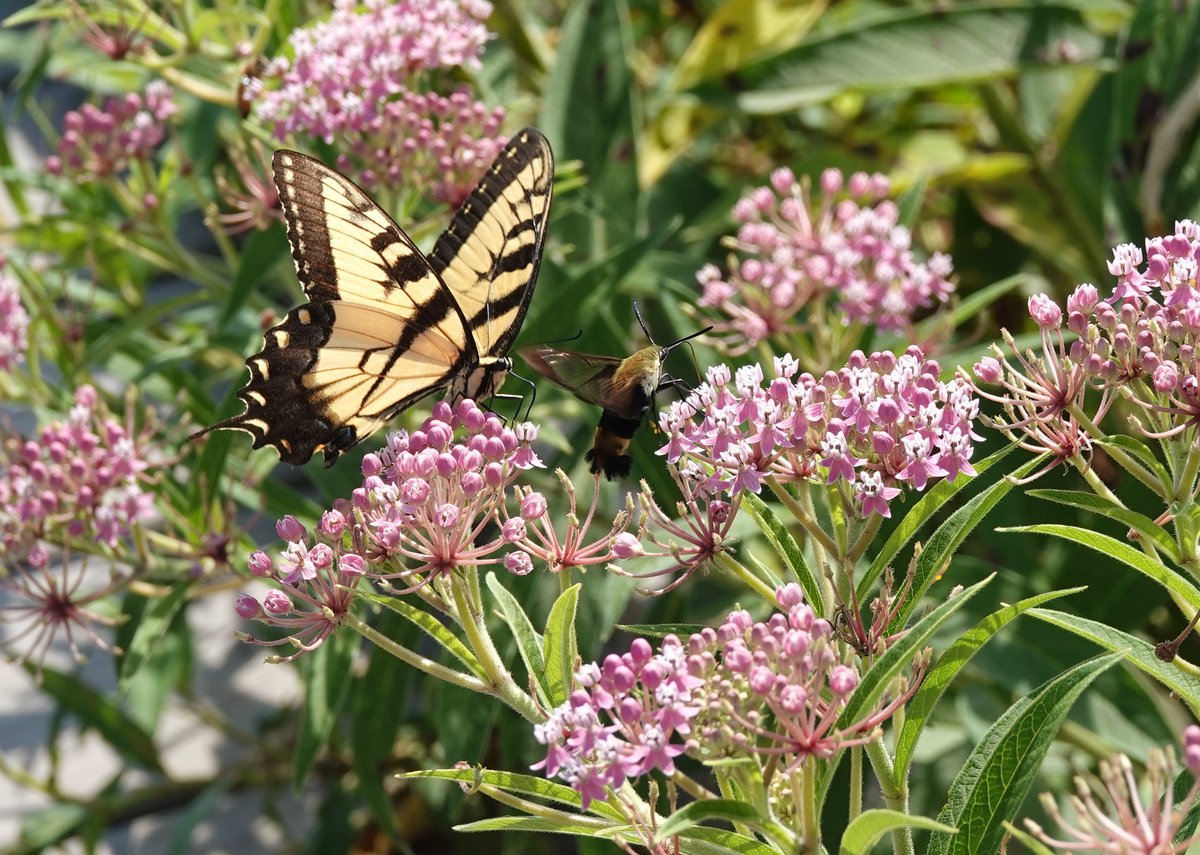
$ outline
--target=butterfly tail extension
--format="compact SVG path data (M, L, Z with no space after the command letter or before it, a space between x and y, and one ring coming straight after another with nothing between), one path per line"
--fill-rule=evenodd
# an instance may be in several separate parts
M245 405L245 412L212 425L192 437L218 429L234 429L250 433L255 449L268 445L274 447L283 461L293 465L303 465L318 449L324 449L326 465L330 465L343 452L359 441L356 429L350 425L335 426L304 386L303 379L309 372L321 347L326 344L334 321L334 304L316 302L302 305L291 311L281 323L266 332L263 350L248 359L246 363L251 375L249 382L237 394Z

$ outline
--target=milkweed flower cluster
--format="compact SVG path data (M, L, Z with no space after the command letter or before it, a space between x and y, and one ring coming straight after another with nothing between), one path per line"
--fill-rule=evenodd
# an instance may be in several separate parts
M153 516L153 495L144 489L150 467L148 436L136 433L131 423L123 425L100 409L97 392L89 385L76 389L75 404L65 422L55 422L43 428L36 439L23 440L14 436L6 437L0 449L0 555L7 561L25 559L38 544L60 545L66 540L87 541L113 549L134 525Z
M706 566L725 549L742 501L742 493L737 493L727 499L705 487L705 474L696 463L687 463L683 470L669 463L668 470L680 491L682 498L675 503L676 518L660 506L647 482L642 481L638 501L645 521L642 538L626 544L617 557L624 559L639 557L670 556L675 563L652 571L634 574L617 565L610 566L610 571L635 578L646 579L678 572L678 576L668 584L653 591L641 590L644 594L665 594L682 584L696 571ZM646 551L647 543L652 547L656 551Z
M899 223L899 209L886 197L890 189L886 176L855 173L847 181L840 170L827 168L820 178L820 201L814 201L807 182L798 180L788 168L774 170L769 184L750 191L732 209L739 231L728 242L732 249L726 274L710 263L696 274L703 291L699 304L719 310L729 318L717 330L729 334L730 352L743 353L772 335L798 331L797 315L807 309L814 323L831 322L817 316L825 299L834 300L837 319L846 324L870 323L884 330L903 331L917 311L946 301L955 288L950 281L952 262L948 256L936 252L924 263L913 257L910 231Z
M281 140L292 134L315 135L344 149L339 168L353 171L365 186L395 183L400 175L408 187L425 186L434 198L458 204L505 142L497 135L504 116L503 110L489 110L462 87L447 98L426 90L437 71L458 67L477 68L482 48L490 36L485 24L492 5L484 0L374 0L361 5L354 0L338 0L328 21L293 31L290 40L292 58L277 57L247 95L255 100L255 113Z
M672 737L687 738L691 721L701 709L692 699L704 681L690 674L687 652L676 636L668 635L657 653L645 639L635 639L628 654L607 656L601 664L587 663L574 675L579 688L533 730L536 740L547 747L547 756L532 767L569 784L580 793L584 810L592 800L606 798L607 788L618 789L627 779L639 777L657 769L669 775L674 772L674 759L687 749Z
M877 739L880 727L915 691L927 662L917 662L911 680L902 680L858 720L838 727L838 718L860 681L851 652L840 654L829 623L814 615L797 584L787 584L775 593L780 610L765 621L755 622L747 612L735 609L717 629L707 628L682 641L672 634L665 637L657 653L646 640L636 640L628 653L584 666L574 675L579 688L535 728L535 738L547 748L547 756L533 767L567 782L581 794L584 807L626 781L656 769L672 775L675 759L683 753L703 761L752 756L780 756L789 769L808 757L829 758L842 749Z
M0 578L0 586L7 591L6 604L0 607L0 618L5 630L3 646L19 660L28 661L40 670L55 640L62 633L75 662L87 660L79 644L85 639L102 650L110 652L120 651L98 632L98 627L115 625L115 620L92 607L123 588L129 577L116 575L99 588L87 585L92 577L85 561L73 557L68 549L63 551L58 562L52 561L51 551L44 543L37 543L29 549L21 566L7 567L7 574Z
M86 103L80 110L68 112L64 120L65 129L58 145L58 154L47 158L46 168L50 173L70 176L81 183L119 173L134 161L148 159L165 139L168 120L178 111L170 87L162 81L153 81L146 86L144 96L133 93L107 99L102 108Z
M469 194L484 170L497 156L507 140L499 134L506 114L502 108L490 108L473 98L465 88L460 88L447 97L434 93L405 92L395 100L382 104L378 115L363 121L354 135L344 140L350 154L339 155L338 166L344 170L353 170L365 186L383 185L388 186L410 181L411 176L437 176L428 193L439 201L458 206Z
M749 754L780 756L791 769L810 757L825 759L848 747L864 744L878 737L881 725L899 709L917 688L927 665L927 655L918 656L911 677L898 680L859 720L838 726L838 719L860 681L853 650L838 648L831 623L819 617L804 600L801 586L791 582L775 591L779 610L764 621L755 622L747 611L735 610L717 629L707 628L691 636L687 646L690 673L702 679L703 691L698 693L702 712L694 721L696 741L708 759Z
M1070 800L1075 816L1067 818L1049 793L1042 793L1041 802L1062 833L1061 837L1053 837L1034 821L1026 819L1025 824L1036 837L1056 851L1081 851L1111 853L1153 853L1157 855L1171 855L1188 851L1200 838L1196 836L1176 841L1178 831L1194 807L1200 791L1200 727L1192 725L1185 728L1183 736L1183 764L1194 781L1185 794L1178 798L1174 786L1179 769L1171 749L1152 751L1141 788L1127 756L1120 754L1100 764L1100 784L1090 783L1082 777L1076 777L1077 793Z
M26 335L30 319L21 303L19 281L5 270L6 260L0 257L0 371L10 372L25 359L25 353L28 345Z
M508 492L521 470L543 465L531 448L538 430L527 423L511 428L467 399L453 406L441 401L417 431L394 431L381 451L363 456L363 484L324 514L314 536L292 516L281 520L276 531L287 544L276 560L260 550L250 558L250 573L276 586L261 599L245 593L237 603L238 615L292 631L288 640L305 653L322 643L342 622L350 607L357 578L402 579L412 592L459 567L509 566L501 552L515 540L508 530L488 535Z
M275 585L260 598L244 592L238 596L235 608L240 617L283 629L287 634L267 641L239 632L241 640L267 647L287 645L297 648L290 656L277 657L275 661L289 661L320 646L342 623L350 608L358 582L366 573L366 560L347 545L347 520L340 510L326 511L311 544L306 528L290 515L277 522L276 532L288 544L277 562L261 550L252 554L248 562L251 575Z
M775 358L773 376L767 381L759 364L739 368L733 377L725 365L711 367L704 382L659 417L669 442L659 451L681 467L689 461L707 474L706 489L736 494L742 491L759 492L764 478L774 477L782 481L813 481L848 489L861 516L890 516L889 503L906 488L922 491L932 479L975 475L971 462L978 402L969 383L962 379L940 380L938 362L925 358L920 348L912 345L900 357L886 351L866 355L856 350L844 368L820 376L798 372L798 364L789 356Z
M1058 463L1089 451L1093 433L1119 391L1141 408L1144 434L1168 439L1200 423L1200 365L1196 356L1200 338L1200 293L1197 289L1197 270L1200 265L1200 226L1188 220L1177 222L1174 234L1147 239L1144 251L1131 243L1117 246L1107 267L1117 281L1106 300L1092 283L1080 284L1067 299L1065 310L1044 294L1030 298L1029 309L1042 334L1041 354L1019 352L1006 332L1005 340L1013 356L1009 358L998 348L974 366L975 377L984 384L1000 386L998 391L979 390L981 395L1004 405L1005 415L993 425L1011 435L1021 434L1022 446L1037 452L1050 451ZM1094 403L1087 405L1088 391L1097 391ZM1063 324L1075 339L1067 345Z

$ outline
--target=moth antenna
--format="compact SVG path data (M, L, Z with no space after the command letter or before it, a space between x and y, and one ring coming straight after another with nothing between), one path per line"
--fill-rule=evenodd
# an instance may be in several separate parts
M677 346L700 336L712 330L713 326L711 325L705 328L681 338L667 345L662 348L664 354Z
M636 300L633 300L633 309L640 326L649 342L654 346L655 343L643 318Z
M581 338L583 334L582 328L579 328L576 333L570 336L551 340L541 343L544 345L548 345L569 342L577 340Z

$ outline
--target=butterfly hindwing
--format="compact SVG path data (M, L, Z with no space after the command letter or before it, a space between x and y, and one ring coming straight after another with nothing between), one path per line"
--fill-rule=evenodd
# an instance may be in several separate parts
M507 353L525 315L538 272L550 206L554 167L552 152L544 135L529 127L514 136L463 204L430 253L429 261L453 295L468 322L481 358L500 357Z
M492 387L491 377L509 365L503 355L525 313L537 272L552 181L552 157L542 134L528 128L504 149L437 243L441 254L431 263L392 219L353 182L313 158L291 151L275 152L274 171L298 278L309 300L266 333L263 350L246 361L252 378L239 393L246 412L210 427L249 431L256 447L273 445L286 463L302 464L323 447L327 464L418 399L449 385L458 393Z

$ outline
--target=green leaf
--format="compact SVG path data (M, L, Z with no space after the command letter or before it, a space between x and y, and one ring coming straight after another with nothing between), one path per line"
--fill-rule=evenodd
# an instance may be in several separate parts
M192 837L198 825L210 818L213 811L220 803L234 783L232 777L219 777L189 802L183 813L172 821L170 841L163 855L184 855L196 851L198 841L194 841Z
M460 661L476 676L484 678L485 674L473 652L446 626L434 616L399 597L360 591L359 596L383 606L404 618L421 630L440 646Z
M1148 445L1136 437L1125 435L1111 435L1101 440L1096 440L1095 444L1103 448L1116 448L1129 454L1155 475L1156 480L1161 484L1168 485L1172 483L1172 479L1163 464Z
M927 643L939 627L989 583L995 576L990 576L963 590L951 599L941 603L909 628L901 638L871 664L862 676L861 680L839 717L839 727L845 727L861 719L875 706L894 677L907 669L917 654Z
M839 855L869 855L875 843L894 830L902 828L914 828L939 831L953 835L957 830L950 826L944 825L926 817L910 815L899 811L883 809L872 809L864 812L855 818L846 829L840 842Z
M591 837L598 836L608 836L603 833L603 827L598 827L583 817L572 818L568 816L559 817L509 816L503 816L453 826L453 830L464 833L501 831L516 831L562 834Z
M663 821L657 830L657 839L662 840L691 829L703 822L713 820L734 824L741 823L753 826L762 825L763 819L752 805L746 802L728 799L704 799L694 801L673 813Z
M316 650L300 660L306 680L300 725L293 756L293 786L298 792L331 735L339 712L347 696L352 676L352 661L357 645L358 635L341 632L330 637Z
M1079 664L1053 678L1009 708L977 744L950 789L946 806L937 821L959 828L957 836L934 831L928 850L929 855L954 855L961 853L999 852L1004 834L1003 821L1012 819L1021 808L1036 777L1039 767L1057 732L1077 698L1101 673L1120 660L1119 654L1108 654Z
M1200 718L1200 678L1172 663L1162 661L1155 653L1155 645L1102 623L1066 613L1045 609L1034 609L1030 613L1033 617L1064 629L1093 642L1108 650L1123 654L1125 660L1159 682L1188 704L1194 717Z
M948 518L935 530L916 561L910 593L899 609L889 628L889 632L899 632L928 589L946 568L957 549L978 524L983 521L999 502L1015 485L1015 480L1024 476L1041 463L1041 456L1028 461L1013 472L1010 478L1002 478L971 499ZM867 592L860 586L860 597L865 598Z
M983 618L959 637L938 659L928 671L920 687L906 706L903 726L896 738L894 770L896 781L905 781L916 745L933 710L957 675L976 653L1007 624L1021 614L1043 603L1085 589L1081 587L1040 594L1002 608Z
M373 645L370 649L366 671L359 683L360 689L352 696L350 745L353 768L359 779L358 790L375 820L391 838L397 835L395 806L385 784L385 775L394 762L394 748L396 737L405 717L397 712L399 704L405 703L418 690L419 672L381 647ZM398 644L410 645L419 638L420 630L398 614L386 612L379 616L376 627L379 632ZM363 686L370 687L370 691L361 691Z
M825 613L826 609L819 580L808 564L798 543L769 505L752 493L742 493L742 507L758 526L777 553L784 560L803 589L806 599L818 613Z
M192 583L185 581L174 585L167 596L150 602L149 607L142 612L132 639L128 644L120 663L120 678L118 684L118 692L123 693L128 690L129 684L138 671L153 654L156 647L167 633L176 615L186 600Z
M398 775L399 778L429 778L459 782L474 787L485 784L498 788L506 792L558 803L577 808L581 805L580 794L572 788L540 777L497 770L470 768L464 769L420 770ZM624 823L625 817L606 802L593 801L589 807L590 812Z
M1078 10L1067 4L1028 1L1023 3L962 3L947 7L923 7L903 9L884 14L857 16L850 27L827 37L809 41L750 72L762 79L739 97L739 104L747 113L781 113L829 100L844 92L888 92L994 80L1045 64L1038 56L1054 56L1053 45L1071 43L1079 64L1100 61L1105 41L1088 27Z
M1089 492L1068 490L1042 489L1028 490L1028 495L1065 505L1097 513L1121 523L1153 543L1155 547L1169 556L1172 561L1178 564L1180 559L1176 542L1163 527L1147 516L1119 506L1104 498Z
M270 229L253 231L241 252L239 264L225 304L216 325L217 330L222 330L245 303L254 288L287 253L288 245L279 226L273 224Z
M581 160L588 179L588 198L594 210L562 211L556 215L555 236L562 244L575 246L583 259L596 259L611 247L640 232L637 175L637 160L633 108L634 87L631 25L626 0L587 0L569 5L560 28L555 61L545 89L539 125L553 145L557 161Z
M1023 273L1019 273L1005 278L972 292L961 300L955 303L951 310L949 321L953 328L958 329L979 316L991 305L1009 293L1017 291L1031 279L1030 275ZM946 321L935 316L918 324L918 340L924 340L924 335L937 329L937 325ZM955 359L953 353L946 357L939 356L939 360L943 366L948 364L969 366Z
M1072 526L1053 524L1037 524L1037 525L997 529L1002 532L1049 534L1084 546L1111 557L1163 585L1177 601L1185 602L1194 609L1200 609L1200 591L1180 573L1124 542L1097 532Z
M952 497L967 486L976 482L979 477L1004 458L1016 447L1014 442L973 465L978 475L973 479L961 477L951 482L943 480L930 489L912 506L879 549L869 569L858 585L860 598L865 596L886 567L890 565L903 547L914 538L932 516L944 507Z
M808 0L804 2L788 2L784 0L725 0L722 4L705 16L701 25L676 66L673 87L679 90L687 89L702 81L730 74L750 63L787 49L799 43L820 17L827 4L826 0Z
M561 593L553 605L547 619L543 655L545 666L547 691L551 704L556 706L565 702L572 689L577 646L574 622L581 585L577 583Z
M99 694L74 677L46 667L38 669L26 663L26 670L40 681L40 688L57 702L59 709L77 718L84 728L91 728L125 759L150 770L162 772L155 746L146 731L109 699Z
M6 853L13 855L38 855L53 846L79 834L84 827L94 818L85 805L79 803L67 802L53 805L43 810L34 811L22 817L18 846L6 849Z
M489 572L485 578L487 586L495 598L503 619L510 629L527 672L537 685L539 697L543 703L549 703L550 693L543 654L544 639L535 629L529 618L517 600L503 585L494 573Z

